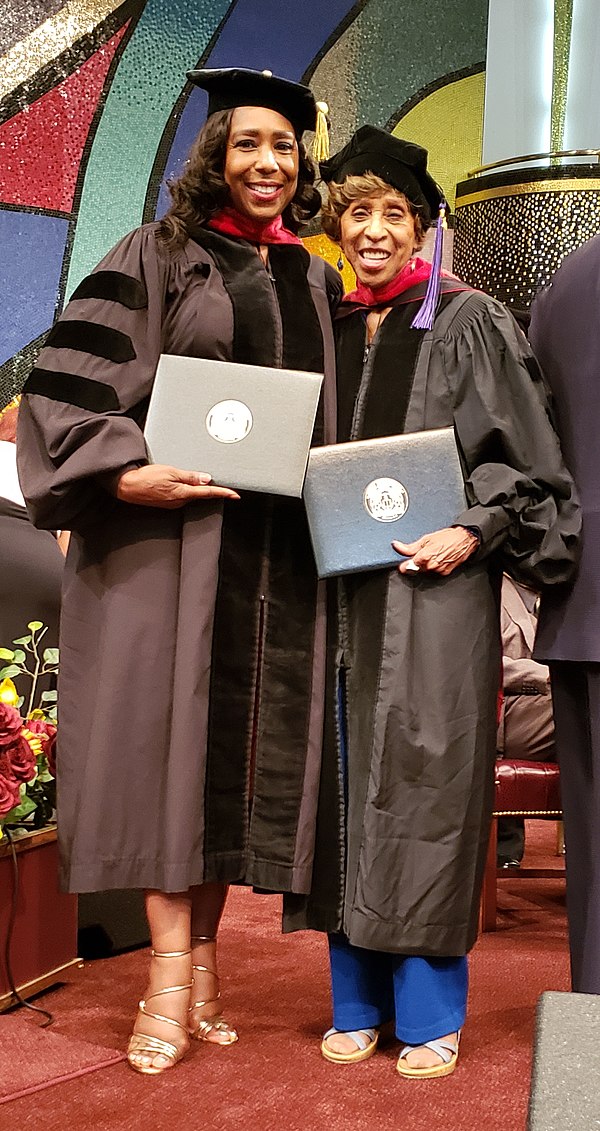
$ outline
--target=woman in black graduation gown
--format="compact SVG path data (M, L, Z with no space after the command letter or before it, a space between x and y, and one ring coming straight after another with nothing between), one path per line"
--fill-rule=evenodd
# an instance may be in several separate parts
M315 214L321 202L300 136L316 124L316 106L310 89L264 72L232 69L190 72L190 80L209 92L208 118L172 191L173 204L161 223L147 224L123 238L74 293L26 385L19 435L20 478L36 524L72 530L64 590L61 641L58 815L63 884L69 891L145 888L153 951L148 987L130 1041L129 1062L139 1072L158 1073L178 1062L193 1036L222 1046L238 1039L234 1029L219 1017L215 937L228 882L240 881L267 890L308 891L312 864L310 789L320 766L325 656L324 607L300 500L215 488L207 474L148 464L142 429L159 355L167 353L327 373L314 442L335 438L332 314L341 290L335 271L306 251L296 233L301 221Z
M450 527L432 532L410 545L392 543L403 559L398 568L344 577L340 585L339 743L335 744L335 719L330 719L323 768L313 887L309 898L286 896L288 930L307 926L329 931L335 1027L322 1038L322 1053L328 1060L350 1063L374 1053L380 1024L393 1018L402 1047L396 1068L404 1076L441 1076L454 1070L467 998L467 954L477 935L478 906L492 806L497 696L500 683L499 587L503 568L538 588L567 580L574 567L579 526L578 508L547 412L542 384L527 342L503 306L415 256L443 201L439 189L427 172L425 150L366 125L343 150L320 167L330 190L322 226L341 247L358 276L358 287L339 306L336 324L339 442L454 425L465 479L466 507Z

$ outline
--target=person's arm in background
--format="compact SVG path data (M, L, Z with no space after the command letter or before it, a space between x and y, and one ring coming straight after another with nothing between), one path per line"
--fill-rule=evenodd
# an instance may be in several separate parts
M550 694L549 670L546 665L537 662L529 657L513 659L504 655L503 660L503 683L505 695L516 694Z

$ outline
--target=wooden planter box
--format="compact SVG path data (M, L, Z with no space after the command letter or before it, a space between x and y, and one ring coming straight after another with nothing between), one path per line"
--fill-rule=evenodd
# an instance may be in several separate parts
M55 828L46 828L14 839L13 843L17 853L18 874L17 911L10 951L12 971L16 987L23 996L29 996L61 980L63 972L73 965L81 965L77 955L77 897L58 890L58 853ZM13 864L10 847L3 839L0 849L0 1012L17 1003L9 987L4 957L5 943L9 927L14 888L13 879Z

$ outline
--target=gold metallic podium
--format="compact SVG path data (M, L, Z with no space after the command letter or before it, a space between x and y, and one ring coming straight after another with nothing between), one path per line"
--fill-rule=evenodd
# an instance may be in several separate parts
M463 280L515 308L526 310L537 292L548 283L566 255L600 232L600 150L575 150L515 157L473 170L456 188L456 199L453 270ZM545 161L542 165L523 165L532 161ZM588 158L583 164L571 158Z

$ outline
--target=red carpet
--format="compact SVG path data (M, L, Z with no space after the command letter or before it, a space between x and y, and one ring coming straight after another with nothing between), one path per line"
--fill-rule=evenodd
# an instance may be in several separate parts
M26 1020L23 1013L19 1016L5 1016L0 1019L0 1104L40 1091L51 1085L75 1079L101 1068L105 1068L123 1058L123 1054L116 1050L65 1037L54 1031L41 1029L38 1022L33 1017Z
M88 1131L170 1131L175 1128L267 1131L481 1131L524 1131L527 1106L535 1003L543 990L569 988L563 880L501 880L499 931L482 936L472 955L470 1006L457 1072L447 1079L419 1082L401 1080L394 1070L398 1042L389 1039L371 1061L351 1066L330 1065L319 1056L319 1036L330 1023L325 939L309 932L287 937L279 935L278 899L232 889L222 929L221 962L226 1016L237 1023L241 1041L229 1049L215 1049L199 1043L182 1063L159 1079L139 1077L123 1063L49 1088L30 1099L16 1099L3 1108L2 1128L84 1129ZM96 1043L119 1052L125 1047L137 999L144 987L146 951L88 964L59 989L45 995L43 1003L58 1019L49 1034ZM554 838L554 825L533 825L547 852Z

